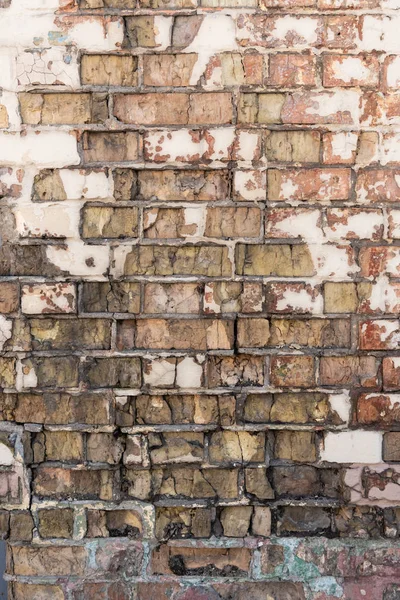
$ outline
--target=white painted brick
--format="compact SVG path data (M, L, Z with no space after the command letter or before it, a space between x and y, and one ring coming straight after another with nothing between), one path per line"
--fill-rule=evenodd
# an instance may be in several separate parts
M355 430L357 431L333 432L326 432L324 439L324 446L321 452L321 460L333 463L352 463L373 464L381 462L382 458L382 432L371 431Z

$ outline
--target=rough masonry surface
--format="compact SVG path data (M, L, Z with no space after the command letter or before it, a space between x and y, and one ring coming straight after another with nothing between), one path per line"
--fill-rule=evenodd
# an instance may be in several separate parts
M0 536L7 541L9 600L400 600L400 0L0 0Z

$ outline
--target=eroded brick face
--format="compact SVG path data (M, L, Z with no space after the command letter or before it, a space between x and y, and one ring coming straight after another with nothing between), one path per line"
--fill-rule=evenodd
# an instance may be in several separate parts
M6 540L10 600L399 600L400 594L400 0L0 0L0 539Z

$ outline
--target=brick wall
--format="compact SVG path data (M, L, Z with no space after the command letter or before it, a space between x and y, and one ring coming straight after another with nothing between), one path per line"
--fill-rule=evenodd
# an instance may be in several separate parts
M11 600L394 600L400 599L400 157L400 0L198 0L126 0L0 0L0 531L8 546L7 576Z

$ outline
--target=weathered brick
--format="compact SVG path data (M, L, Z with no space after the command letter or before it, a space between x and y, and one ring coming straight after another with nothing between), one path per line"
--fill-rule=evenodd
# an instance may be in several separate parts
M272 385L279 387L311 387L315 384L314 359L310 356L272 356L270 366L270 377Z
M380 68L378 57L373 55L344 56L338 55L325 55L323 58L323 85L326 87L334 87L338 86L345 87L361 86L374 87L378 85Z
M320 136L319 132L305 131L268 131L266 134L266 156L268 161L287 162L319 162Z
M111 341L111 321L103 319L47 319L31 319L30 322L33 349L40 350L52 349L55 350L74 350L78 348L97 349L109 349Z
M81 81L83 85L116 86L136 86L138 81L137 74L137 58L130 55L110 55L104 54L102 55L84 54L81 59Z
M269 60L269 66L268 85L287 88L301 86L311 86L315 85L316 69L316 62L313 56L305 54L295 54L286 53L282 54L271 54Z
M138 212L137 208L125 207L127 208L121 208L93 206L85 206L83 210L82 219L83 219L82 228L82 234L83 238L123 238L136 237L138 234Z
M39 496L60 499L68 499L72 495L78 499L86 498L91 499L96 498L102 500L112 500L117 498L117 476L115 472L110 470L85 470L71 469L59 467L48 467L42 466L34 470L33 485L34 493Z
M151 54L143 56L144 84L149 86L164 87L185 87L190 85L192 72L198 58L197 54L176 54L152 55Z
M187 574L192 575L207 575L214 574L220 576L228 576L233 572L236 576L245 575L250 567L250 561L251 555L249 549L245 548L211 548L174 547L163 545L153 551L152 560L152 570L154 574L166 574L183 576Z
M231 271L231 265L226 247L218 246L204 246L187 246L183 247L165 246L136 246L123 256L124 262L121 270L124 275L192 275L225 276L229 275Z
M123 350L132 348L167 349L187 349L191 348L199 350L216 349L230 349L233 345L233 321L189 319L182 320L160 319L141 319L135 322L125 320L118 323L117 340L117 348Z
M100 123L104 122L108 118L107 97L105 94L35 94L28 94L24 93L19 95L19 99L21 108L21 114L23 122L30 125L36 125L41 124L46 125Z
M344 169L340 169L330 170L326 169L298 170L275 170L273 169L268 171L268 198L272 201L297 200L307 201L344 200L348 199L350 193L351 177L350 170Z
M83 154L85 162L127 162L137 160L139 156L139 144L138 135L134 132L85 132L83 140Z
M168 93L159 94L155 93L134 95L117 95L114 100L114 115L122 122L147 125L202 124L223 124L232 122L233 113L230 93L200 93L196 94Z
M140 286L138 283L110 281L112 282L84 282L82 289L82 305L83 311L96 313L101 312L134 313L138 313L140 309Z
M347 356L325 356L320 358L320 383L323 385L374 387L378 384L378 373L379 363L375 357L371 356L363 356L359 357Z
M143 200L174 201L203 201L224 200L228 198L229 188L228 173L224 170L213 171L201 170L165 170L163 171L146 170L138 172L138 197Z
M38 511L39 526L38 527L40 536L44 538L72 538L73 532L73 510L66 508L64 509L43 509Z

